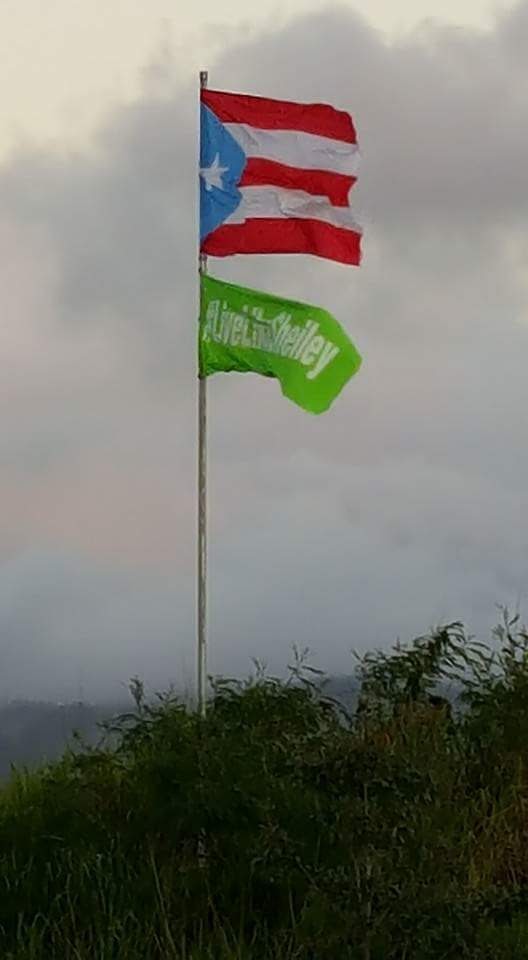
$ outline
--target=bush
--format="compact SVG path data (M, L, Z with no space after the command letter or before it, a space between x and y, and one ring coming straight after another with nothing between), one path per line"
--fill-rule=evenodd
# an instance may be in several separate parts
M518 958L528 955L528 790L525 747L528 733L528 638L523 628L506 614L490 648L475 643L456 622L389 653L369 653L358 661L357 674L361 689L357 711L348 713L324 695L324 688L298 662L285 682L258 673L246 682L218 681L205 719L170 695L146 704L139 681L134 683L135 709L107 728L101 743L30 774L18 772L0 794L0 956L14 960L88 958L279 958L389 960Z

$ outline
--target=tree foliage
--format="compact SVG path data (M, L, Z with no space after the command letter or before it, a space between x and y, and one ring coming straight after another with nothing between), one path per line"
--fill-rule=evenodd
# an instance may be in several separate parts
M328 697L320 677L306 664L306 652L297 653L288 680L269 677L259 664L248 681L217 679L205 719L170 693L147 703L140 680L131 681L134 708L103 729L101 742L32 773L16 773L0 793L0 954L5 960L151 958L305 958L309 960L428 960L433 958L515 960L528 956L528 634L506 611L489 645L481 645L456 622L387 652L371 652L358 659L359 704L349 713Z

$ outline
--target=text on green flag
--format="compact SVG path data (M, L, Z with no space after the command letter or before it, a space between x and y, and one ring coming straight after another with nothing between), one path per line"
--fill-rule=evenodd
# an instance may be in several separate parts
M252 372L279 379L284 396L314 414L327 410L346 383L359 370L361 357L345 332L332 315L323 309L221 281L207 275L201 275L201 303L199 333L199 365L201 377L218 372Z

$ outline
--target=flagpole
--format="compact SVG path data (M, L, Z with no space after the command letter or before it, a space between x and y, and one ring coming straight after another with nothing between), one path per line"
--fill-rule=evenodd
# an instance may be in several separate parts
M206 377L201 375L198 369L198 526L197 611L197 696L199 712L203 718L206 712L207 654L207 396ZM200 306L201 304L201 277L207 273L207 258L205 254L199 253ZM200 71L200 89L206 88L208 81L208 71Z

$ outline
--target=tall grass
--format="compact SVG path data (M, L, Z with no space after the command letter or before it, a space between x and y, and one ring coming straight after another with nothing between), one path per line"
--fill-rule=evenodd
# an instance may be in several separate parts
M420 960L458 958L519 960L528 956L528 636L516 619L505 616L490 645L477 644L457 622L388 653L370 653L357 661L361 693L356 711L348 713L325 696L324 688L296 663L287 682L264 676L260 671L246 682L218 681L205 720L171 695L146 704L139 681L134 683L135 708L107 728L101 743L30 774L15 773L0 795L0 956L6 960L141 960L247 960L343 960ZM437 693L451 682L458 700L453 705Z

